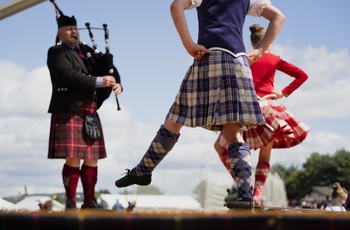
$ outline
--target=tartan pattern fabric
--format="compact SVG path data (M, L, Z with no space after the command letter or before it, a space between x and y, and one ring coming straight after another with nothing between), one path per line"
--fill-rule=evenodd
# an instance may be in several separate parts
M93 114L96 110L96 105L94 102L84 104L79 108L79 112L72 112L74 111L58 113L53 113L51 117L51 122L49 138L48 159L60 158L64 158L69 157L69 158L92 159L101 159L106 157L106 151L105 147L103 134L101 125L101 136L96 140L89 138L85 132L84 125L84 117L79 113L88 114Z
M261 146L265 145L271 141L273 142L273 148L289 148L299 144L306 138L310 129L307 125L295 118L293 114L282 105L278 105L277 100L268 98L270 99L260 100L259 101L266 123L266 125L262 126L258 126L243 132L244 141L249 145L251 149L257 149Z
M261 204L261 194L263 190L264 186L270 171L270 166L269 162L258 162L258 163L255 170L255 178L253 194L254 200L259 204Z
M188 70L183 80L176 98L167 115L167 119L175 123L190 127L202 127L209 130L218 131L222 130L222 125L226 123L235 122L239 122L242 126L254 126L265 123L257 98L252 80L252 76L248 61L246 56L234 57L229 53L221 51L213 51L199 60L195 60Z
M222 151L218 152L217 150L217 152L221 161L229 173L232 177L234 179L233 171L232 170L230 160L228 156L228 147L224 138L223 133L222 131L221 131L218 137L217 141L219 145L220 146L222 147Z
M218 152L219 157L221 161L229 173L232 177L233 179L234 177L233 172L231 168L230 158L229 160L228 156L228 152L227 147L226 145L222 150L223 150L222 152Z
M178 140L180 134L175 134L169 131L162 125L151 143L148 150L147 151L144 155L140 162L135 168L135 172L138 176L145 175L150 175L154 169L163 159L171 150Z
M233 172L234 178L237 188L237 198L252 198L251 175L252 175L251 160L251 155L249 147L246 143L236 142L228 146L228 155L230 160L231 166Z

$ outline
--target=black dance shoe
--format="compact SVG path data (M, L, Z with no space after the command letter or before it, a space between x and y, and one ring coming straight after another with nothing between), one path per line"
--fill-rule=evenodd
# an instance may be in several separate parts
M94 201L93 203L87 204L83 204L81 207L81 209L98 209L103 210L102 206L101 206Z
M119 188L126 187L134 184L144 186L148 185L151 183L151 179L152 175L145 175L139 176L133 171L135 170L126 169L126 171L127 171L125 176L115 182L115 185Z

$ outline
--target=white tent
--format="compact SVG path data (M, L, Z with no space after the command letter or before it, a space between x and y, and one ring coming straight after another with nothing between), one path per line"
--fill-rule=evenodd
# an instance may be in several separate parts
M228 172L224 171L225 172L215 172L211 170L208 168L207 170L205 195L203 207L206 210L227 210L227 209L224 205L224 198L228 195L227 190L231 188L234 183L234 182L231 176Z
M129 195L115 194L117 195L111 194L101 194L99 197L108 203L109 209L111 209L118 199L119 203L121 203L124 208L128 208L128 202L136 202L135 210L140 209L179 209L196 210L200 210L202 205L192 197L187 195Z
M10 210L14 209L15 205L15 204L6 200L2 198L0 198L0 210Z
M273 173L269 173L268 177L267 178L261 198L264 204L264 205L273 206L288 206L288 202L287 195L284 182L277 172ZM253 182L254 184L254 180L253 178Z
M39 203L43 203L43 204L47 201L51 200L52 198L48 196L30 196L26 197L22 200L16 203L14 209L16 210L20 210L35 211L40 210ZM62 211L65 209L65 205L62 204L55 200L52 200L53 204L52 211Z

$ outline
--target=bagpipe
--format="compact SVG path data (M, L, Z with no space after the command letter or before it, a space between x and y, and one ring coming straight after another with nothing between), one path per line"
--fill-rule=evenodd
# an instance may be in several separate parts
M90 70L91 74L95 76L99 76L110 75L114 77L117 83L120 83L120 77L119 73L113 63L113 56L110 52L109 41L109 32L107 28L107 24L103 23L103 28L98 28L90 27L90 23L86 21L85 25L92 43L92 47L88 45L83 41L79 41L79 44L85 58L84 62L85 62ZM103 53L97 49L97 45L96 45L94 37L92 33L92 29L99 30L104 30L105 48L105 53ZM50 0L53 4L56 10L60 15L64 15L55 2L55 0ZM117 110L121 110L121 109L117 95L115 95L117 106ZM79 30L83 30L85 28L78 28Z
M93 47L88 46L85 42L80 42L80 46L82 49L82 51L85 56L88 63L91 68L92 75L98 76L111 75L116 79L116 82L120 82L120 76L116 68L113 63L113 56L110 52L109 43L109 35L107 27L107 24L103 24L104 35L105 39L106 49L105 47L106 52L103 53L97 49L97 46L94 40L94 37L91 30L94 29L102 29L100 28L94 28L90 27L90 23L86 22L86 28L88 29L90 38L93 44ZM121 110L118 99L116 94L117 110Z

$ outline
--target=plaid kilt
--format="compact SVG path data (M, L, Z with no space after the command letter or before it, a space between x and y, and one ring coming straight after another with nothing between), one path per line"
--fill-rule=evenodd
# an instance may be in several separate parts
M67 158L65 157L84 159L101 159L106 157L106 151L102 129L102 125L100 128L101 136L96 140L89 138L86 133L84 126L84 118L83 114L93 114L96 110L96 103L89 103L85 105L83 105L79 108L79 112L70 111L70 112L53 113L51 117L51 122L49 139L48 158Z
M260 105L266 122L267 124L263 126L259 126L250 129L244 132L243 135L245 142L249 145L251 149L257 149L261 146L265 145L271 141L273 142L273 148L289 148L299 144L305 139L309 132L310 128L302 122L296 119L292 113L286 109L286 107L282 105L278 105L277 100L269 98L264 100L259 100Z
M221 131L224 123L232 123L237 122L246 127L254 126L265 123L257 98L252 80L252 76L248 61L246 56L234 57L230 54L226 52L214 50L199 60L195 60L186 73L174 102L169 111L166 118L175 123L190 127L202 127L214 131Z

